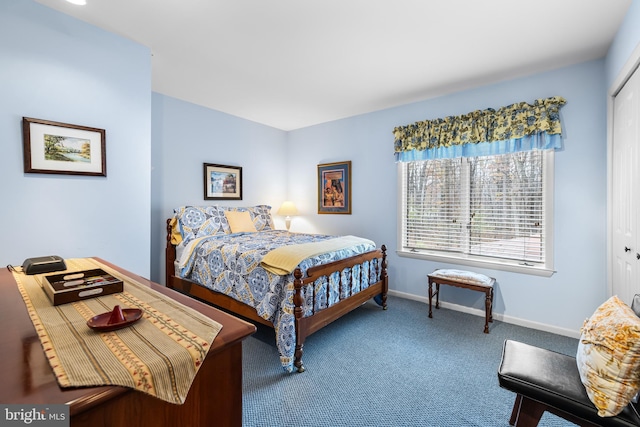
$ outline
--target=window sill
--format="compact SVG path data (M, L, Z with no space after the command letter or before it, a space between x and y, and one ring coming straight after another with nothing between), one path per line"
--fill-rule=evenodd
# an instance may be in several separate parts
M471 256L458 255L449 255L436 253L425 251L396 250L397 255L404 257L456 264L481 268L505 271L524 274L546 277L551 277L555 271L544 266L540 266L536 265L532 266L524 265L506 260L491 260L475 258Z

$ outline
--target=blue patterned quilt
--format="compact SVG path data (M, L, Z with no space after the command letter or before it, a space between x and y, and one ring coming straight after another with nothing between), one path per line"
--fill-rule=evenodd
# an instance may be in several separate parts
M256 309L259 316L273 323L276 335L276 342L283 368L288 372L292 372L296 341L295 332L293 296L295 292L293 282L293 274L283 276L275 275L261 267L260 262L268 252L280 246L314 242L330 239L336 236L294 233L280 230L269 230L256 233L242 233L215 235L191 240L182 250L183 254L179 260L179 275L218 292L223 293ZM312 289L304 289L303 294L305 302L303 308L304 317L312 314L313 310L320 310L339 302L339 273L344 281L349 274L355 283L356 291L362 290L379 280L379 271L376 259L321 279L312 284L316 291L315 308ZM363 243L346 249L327 253L305 259L299 265L304 276L308 268L367 252L376 249L374 245Z

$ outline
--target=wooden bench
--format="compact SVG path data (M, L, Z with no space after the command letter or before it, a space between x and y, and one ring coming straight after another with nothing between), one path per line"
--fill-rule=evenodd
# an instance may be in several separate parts
M488 323L493 321L492 314L492 310L494 294L493 289L495 279L484 275L463 270L445 269L438 269L428 275L429 314L428 318L433 318L432 309L432 297L436 296L436 309L439 309L439 299L440 285L442 284L469 289L485 293L485 320L484 333L489 333ZM435 293L432 285L435 284Z

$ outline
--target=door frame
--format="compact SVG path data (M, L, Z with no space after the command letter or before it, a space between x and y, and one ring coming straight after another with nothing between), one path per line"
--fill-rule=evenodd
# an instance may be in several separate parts
M614 100L622 88L635 72L640 69L640 44L638 44L625 63L607 93L607 240L607 297L612 296L613 290L613 249L612 245L613 233L612 205L613 193L613 131L614 109Z

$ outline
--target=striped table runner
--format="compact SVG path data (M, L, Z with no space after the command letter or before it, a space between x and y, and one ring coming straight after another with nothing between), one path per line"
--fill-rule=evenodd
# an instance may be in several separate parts
M222 325L97 261L89 258L65 259L68 272L80 271L99 268L124 281L124 292L56 306L52 305L40 284L44 275L31 276L18 273L13 274L46 355L61 387L116 385L129 387L149 394L171 403L182 404L185 400L191 384L213 341L221 329ZM89 328L86 321L96 315L111 311L116 304L124 308L140 308L143 312L143 317L131 326L115 331L99 333Z

